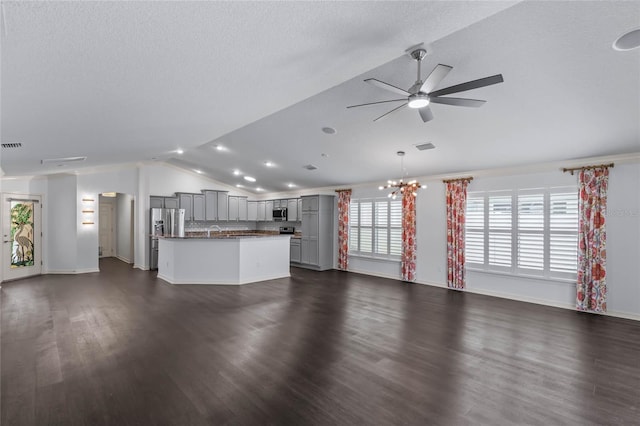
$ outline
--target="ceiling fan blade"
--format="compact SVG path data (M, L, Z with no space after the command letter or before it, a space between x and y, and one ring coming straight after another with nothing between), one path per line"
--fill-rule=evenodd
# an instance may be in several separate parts
M381 81L374 78L371 78L363 80L368 83L378 87L395 93L398 94L406 96L410 96L410 93L405 90L392 85Z
M504 82L503 78L501 74L496 75L475 80L452 86L429 93L427 94L431 97L436 96L440 96L460 92L462 92L491 85Z
M425 106L427 107L420 108L419 111L420 117L422 118L423 122L427 122L433 119L434 117L432 112L429 106Z
M430 102L434 103L451 105L455 106L472 107L480 107L486 103L486 100L481 100L461 98L452 98L434 97L430 97Z
M373 120L375 122L395 112L408 105L408 103L406 103L389 111L381 116L380 116Z
M434 90L437 85L441 82L452 69L453 67L441 64L438 64L432 71L426 79L420 89L423 93L428 93Z
M356 105L347 106L347 108L352 108L364 106L379 104L384 103L392 102L405 101L406 103L407 99L405 98L401 99L397 99L381 101L369 103L362 104Z

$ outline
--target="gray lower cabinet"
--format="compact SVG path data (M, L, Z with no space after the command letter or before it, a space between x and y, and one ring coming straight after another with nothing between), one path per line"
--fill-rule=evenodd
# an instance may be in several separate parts
M299 238L291 238L290 243L290 262L295 263L300 263L301 261L301 239Z
M318 270L325 270L333 268L333 234L334 212L334 196L328 195L318 195L314 196L302 196L302 208L303 206L301 221L302 228L301 249L301 257L300 266Z

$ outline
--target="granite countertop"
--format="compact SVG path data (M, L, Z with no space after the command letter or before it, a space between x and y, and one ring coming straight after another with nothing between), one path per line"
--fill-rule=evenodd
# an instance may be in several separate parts
M291 235L282 234L272 231L224 231L220 232L216 231L212 231L209 237L206 232L187 232L184 237L158 237L161 238L168 239L191 240L205 240L209 239L224 240L242 239L253 238L291 237Z

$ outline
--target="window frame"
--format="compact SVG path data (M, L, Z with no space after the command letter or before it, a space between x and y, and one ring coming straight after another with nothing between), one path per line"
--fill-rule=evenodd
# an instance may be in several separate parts
M566 272L551 270L551 235L557 235L575 237L577 257L577 239L578 229L577 216L574 230L551 230L551 200L552 194L560 194L573 193L578 199L578 186L561 186L557 187L523 188L502 190L470 191L467 197L467 209L471 201L478 205L482 199L484 226L481 228L477 226L467 226L467 215L465 215L465 244L467 240L467 233L483 236L483 263L479 263L466 259L465 266L467 270L471 271L503 274L545 280L568 282L575 282L577 274L577 259L576 260L576 271ZM542 194L543 209L542 230L534 230L525 228L521 223L523 219L520 214L520 197ZM520 238L525 234L542 235L542 269L527 268L523 264L519 249ZM511 226L509 230L490 228L490 216L489 201L492 196L503 196L508 194L511 199ZM491 265L490 260L490 232L506 233L510 235L511 249L510 266Z
M402 226L401 221L399 226L392 226L392 203L399 204L401 213L402 205L402 200L393 200L386 197L377 197L373 198L366 198L352 199L350 202L350 213L348 230L349 240L348 256L350 256L374 259L398 261L401 261L401 254L391 254L394 240L392 242L392 231L399 232L400 245L402 238ZM361 251L361 243L362 229L370 230L371 234L371 251ZM372 213L371 218L371 225L361 225L361 218L362 204L370 204ZM386 203L386 224L381 224L378 220L378 209L379 203ZM378 247L378 238L380 233L384 233L386 253L381 253L377 251ZM354 205L357 205L358 216L354 223L352 209ZM354 226L357 230L358 241L355 244L352 240ZM357 249L353 249L354 245Z

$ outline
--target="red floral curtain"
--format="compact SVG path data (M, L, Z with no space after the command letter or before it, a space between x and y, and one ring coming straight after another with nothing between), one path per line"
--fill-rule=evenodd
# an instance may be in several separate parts
M606 312L606 233L605 224L608 178L609 172L608 167L596 167L598 168L581 170L579 176L579 205L578 256L577 291L576 308L581 311Z
M416 197L412 191L403 191L402 208L402 251L401 262L402 280L410 282L415 282L416 256L416 208L415 203Z
M348 259L349 215L351 192L353 192L350 189L346 190L337 190L338 196L338 270L347 270L348 264Z
M447 223L447 284L449 288L465 289L465 217L468 180L463 178L463 180L446 181L446 201Z

